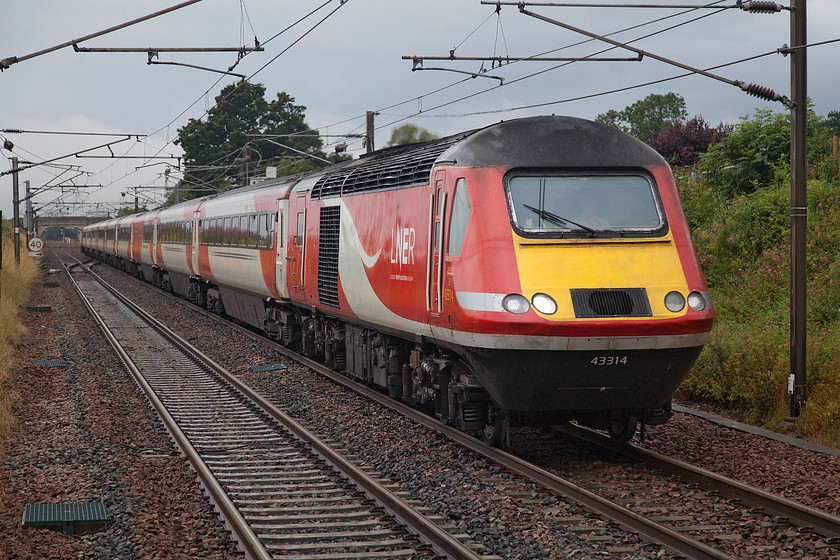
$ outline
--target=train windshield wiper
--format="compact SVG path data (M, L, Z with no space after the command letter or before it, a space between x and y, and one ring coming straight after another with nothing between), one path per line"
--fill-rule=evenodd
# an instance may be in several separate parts
M541 217L561 227L571 224L587 232L591 235L595 235L595 230L589 227L552 213L546 210L535 208L526 204L525 203L524 207L532 211Z

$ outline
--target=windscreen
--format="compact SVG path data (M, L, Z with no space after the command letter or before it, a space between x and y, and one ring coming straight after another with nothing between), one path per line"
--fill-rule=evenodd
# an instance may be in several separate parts
M559 176L516 175L508 178L507 185L512 217L516 226L525 233L563 233L575 235L606 237L630 234L655 234L665 227L663 214L651 181L644 175L589 175Z

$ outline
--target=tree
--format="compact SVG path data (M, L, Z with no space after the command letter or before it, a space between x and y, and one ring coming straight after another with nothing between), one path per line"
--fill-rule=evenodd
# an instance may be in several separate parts
M595 121L622 129L648 144L654 136L661 133L674 121L681 121L687 117L686 104L684 98L677 94L670 92L664 95L652 94L626 107L623 111L610 110L596 117Z
M840 136L840 111L834 110L836 111L829 111L825 119L825 122L832 134Z
M720 123L716 128L711 126L700 116L696 116L687 122L672 121L663 132L656 134L651 138L650 145L660 153L671 165L683 167L692 166L698 163L700 156L708 150L710 146L726 137L732 129L732 125Z
M390 140L385 147L399 145L425 142L439 138L438 136L421 127L407 123L393 129Z
M122 217L136 214L141 213L148 212L148 208L144 205L139 207L135 210L134 206L127 206L119 208L115 214L115 217Z
M324 163L310 156L325 159L320 138L305 122L305 107L294 103L295 99L284 92L278 93L275 99L269 102L265 98L265 87L261 84L242 82L226 86L216 98L216 105L209 111L206 121L192 119L178 131L178 138L174 141L183 148L186 170L180 189L180 197L184 200L226 189L245 182L245 170L250 176L258 167L277 166L279 176L297 173L321 167Z
M712 146L701 158L700 167L708 184L724 198L739 194L749 193L774 184L788 183L790 171L790 113L774 113L768 109L757 109L754 117L744 116L725 139ZM807 151L810 165L825 160L831 148L830 130L824 119L808 109Z

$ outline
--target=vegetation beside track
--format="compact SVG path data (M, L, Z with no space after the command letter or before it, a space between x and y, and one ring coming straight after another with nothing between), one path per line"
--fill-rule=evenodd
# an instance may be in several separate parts
M674 170L694 240L717 311L716 323L709 341L692 372L677 394L681 398L712 404L734 412L746 420L775 428L791 409L786 385L790 370L790 171L784 150L761 162L764 176L745 179L746 171L735 168L744 161L755 161L769 152L760 146L762 139L785 137L786 119L759 112L755 119L745 119L726 140L706 154L697 170L706 172L707 180L692 178L690 170ZM807 279L808 283L807 404L797 425L801 433L814 440L840 447L840 258L840 159L831 153L831 137L819 128L819 117L812 117L809 144ZM734 165L723 155L735 145L742 159ZM715 164L727 173L715 177L708 172ZM758 146L751 160L746 141ZM820 146L810 146L811 141L820 141Z
M28 300L31 285L38 278L39 270L35 262L28 256L24 246L21 253L20 266L15 266L14 249L7 223L3 223L3 231L2 270L0 270L0 461L4 456L5 440L14 422L12 407L17 396L10 388L10 375L15 363L15 346L26 332L19 318L19 311Z

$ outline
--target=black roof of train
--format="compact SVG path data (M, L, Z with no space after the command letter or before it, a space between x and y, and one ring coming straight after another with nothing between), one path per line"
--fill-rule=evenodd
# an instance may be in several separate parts
M579 118L562 116L537 116L501 122L473 132L446 150L440 157L438 163L449 163L460 166L476 166L509 165L515 167L551 167L572 168L595 167L634 167L666 164L665 160L654 149L632 136L614 127Z
M451 165L471 167L504 165L521 168L535 168L548 167L572 169L593 168L625 168L666 164L665 160L653 149L629 134L613 127L578 118L561 116L538 116L499 122L484 128L461 133L423 143L403 145L384 149L354 160L316 171L323 174L312 188L312 197L316 199L377 190L427 184L433 167Z

